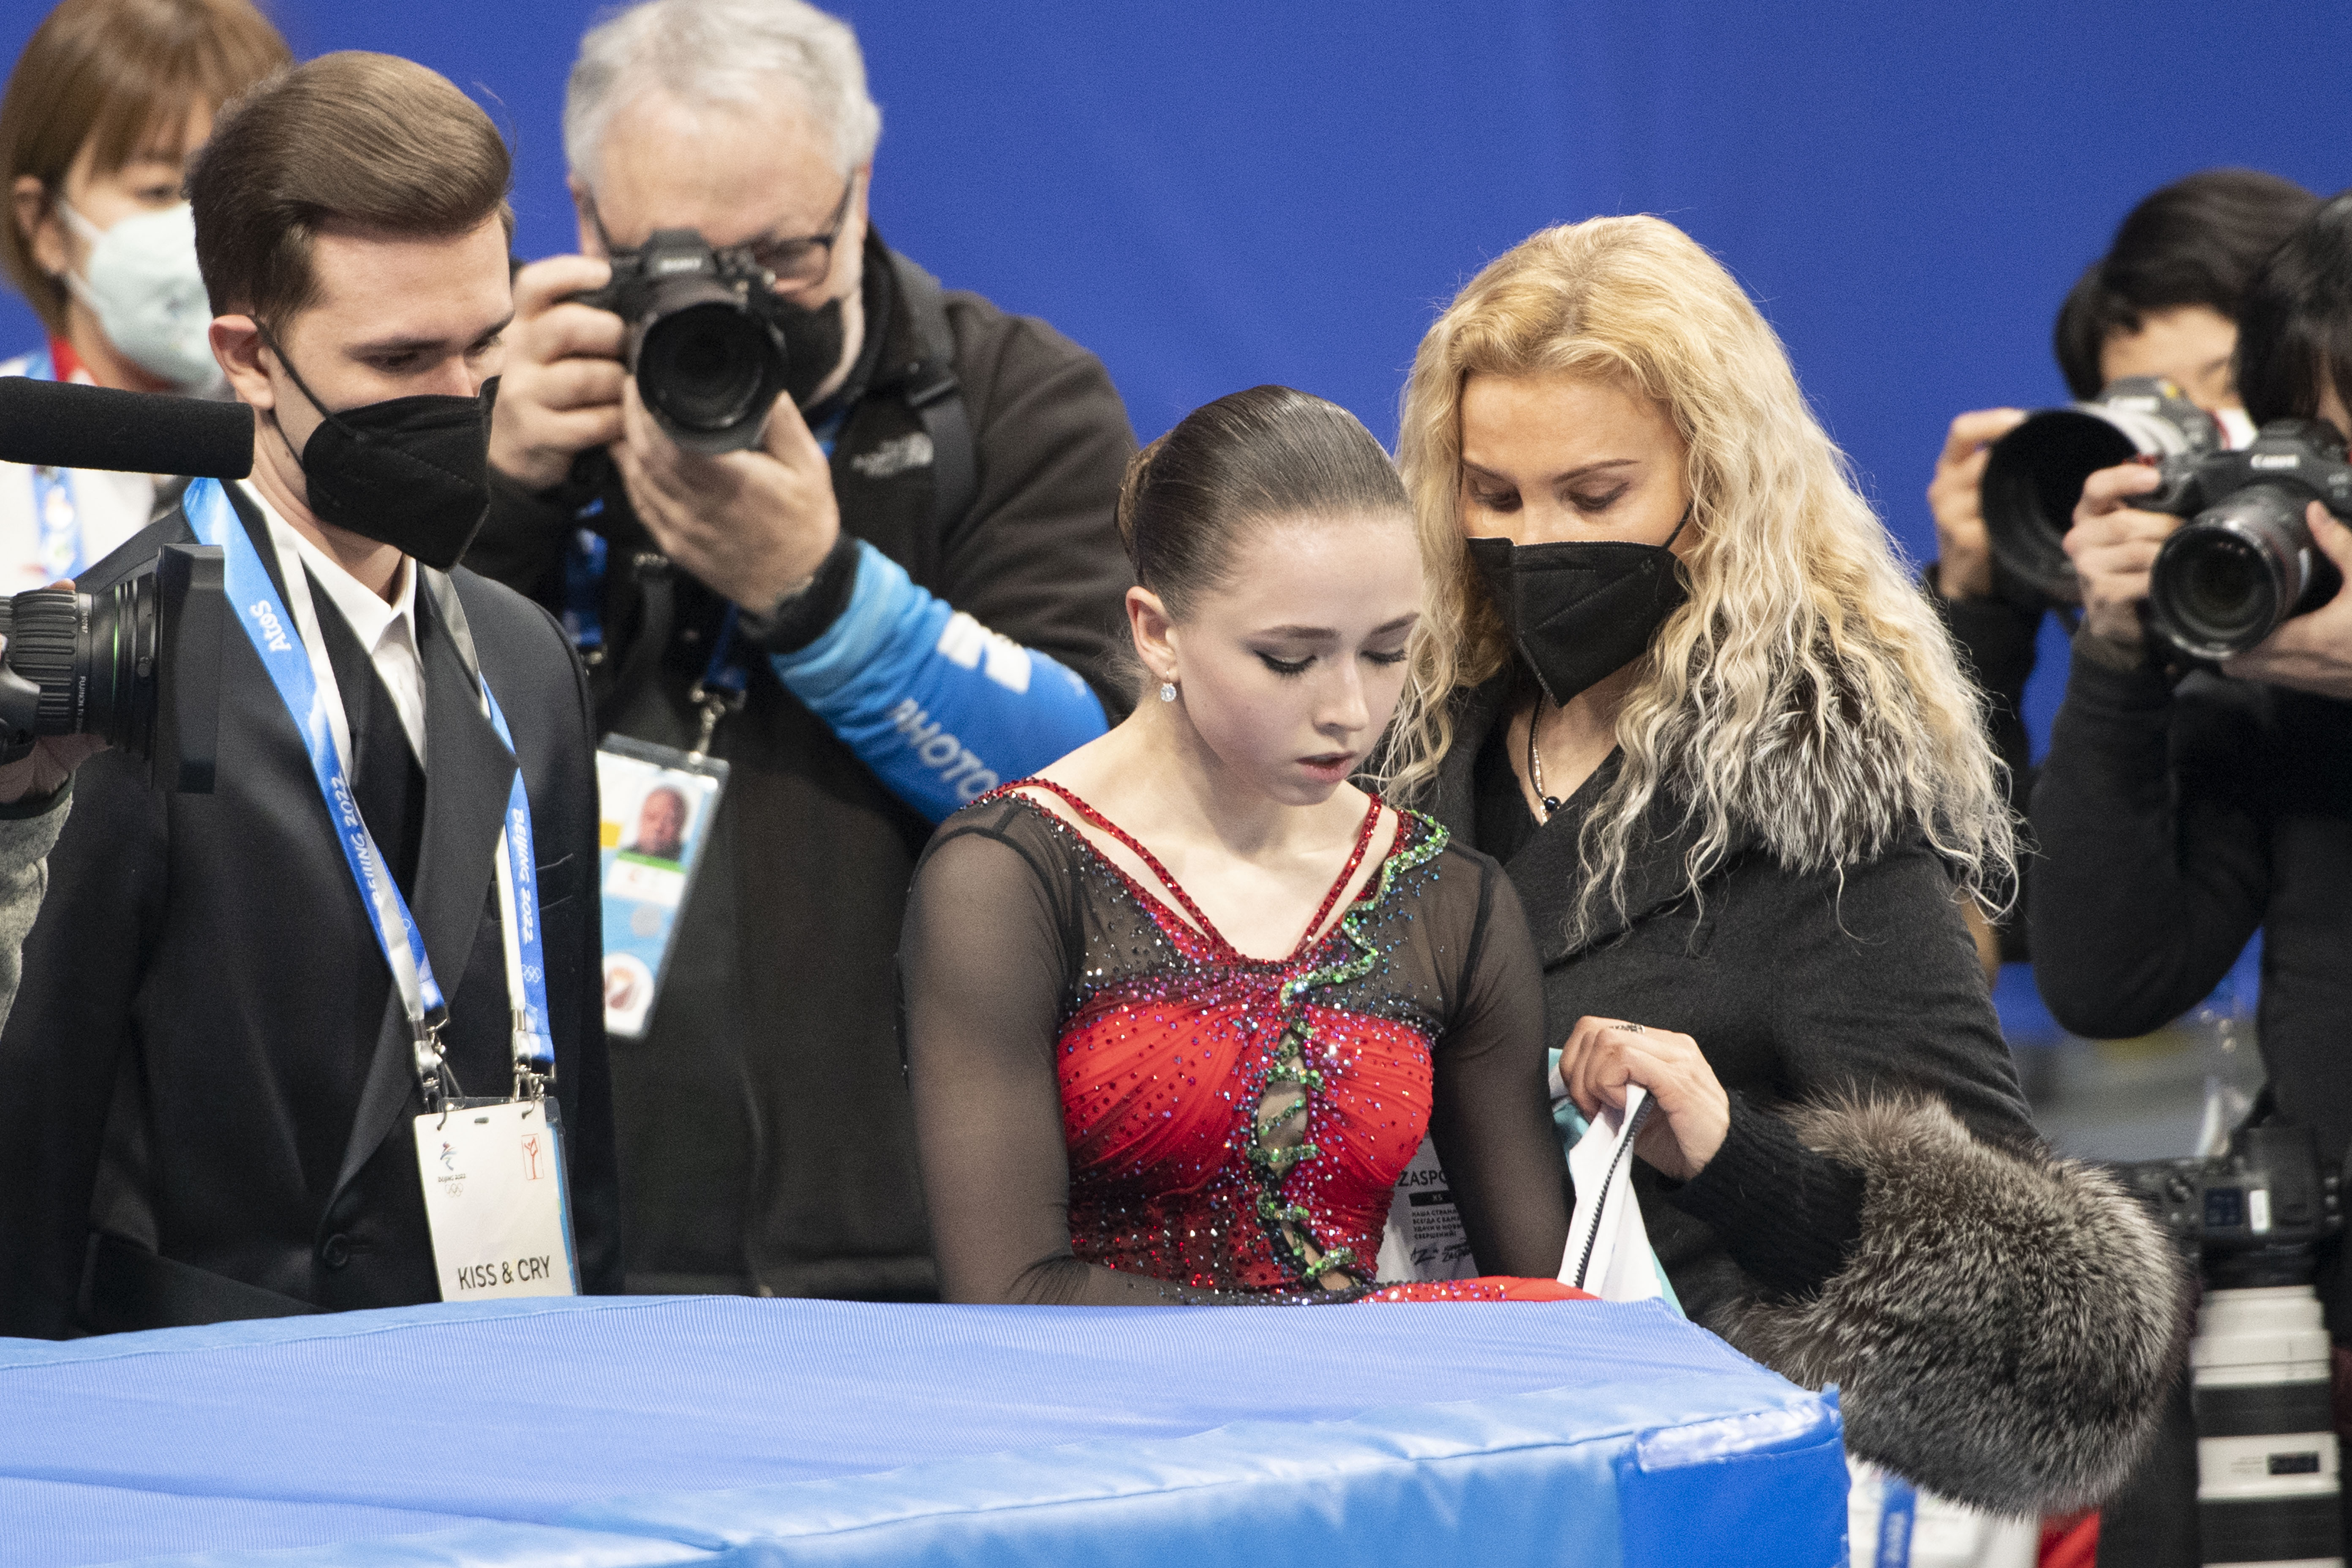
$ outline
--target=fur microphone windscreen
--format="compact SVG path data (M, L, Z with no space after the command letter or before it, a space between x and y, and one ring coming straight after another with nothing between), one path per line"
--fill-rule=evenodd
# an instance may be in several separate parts
M2100 1170L2032 1150L2001 1150L1977 1141L1940 1102L1877 1101L1802 1109L1790 1118L1804 1143L1864 1173L1868 1184L1860 1237L1845 1266L1814 1297L1736 1307L1713 1325L1738 1348L1805 1386L1840 1385L1849 1450L1952 1500L2009 1516L2066 1512L2101 1503L2120 1487L2148 1442L2186 1349L2191 1299L2184 1263L2141 1206Z

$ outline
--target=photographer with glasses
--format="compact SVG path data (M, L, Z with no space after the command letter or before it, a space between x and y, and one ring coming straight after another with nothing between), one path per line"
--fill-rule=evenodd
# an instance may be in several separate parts
M2151 564L2182 519L2135 504L2159 484L2154 468L2133 462L2091 475L2064 542L2083 584L2084 608L2063 701L2032 801L2042 856L2031 886L2028 916L2038 985L2061 1025L2093 1038L2136 1037L2164 1026L2210 994L2258 929L2264 934L2257 1034L2277 1121L2313 1129L2323 1170L2338 1166L2352 1145L2352 973L2345 965L2352 922L2352 701L2274 682L2263 658L2290 636L2324 638L2352 612L2352 594L2288 621L2252 655L2194 672L2146 624ZM2252 279L2241 308L2236 380L2252 420L2316 419L2343 437L2352 427L2352 195L2318 207ZM2344 1410L2352 1293L2336 1243L2319 1244L2316 1283L2336 1348L2337 1411ZM2171 1447L2174 1474L2143 1478L2133 1493L2155 1512L2194 1493L2194 1453L2185 1443ZM2305 518L2315 547L2352 577L2352 538L2315 500Z
M1128 700L1104 670L1129 576L1112 516L1133 435L1100 362L1047 327L940 284L873 233L867 205L879 121L850 27L797 0L649 0L590 30L571 75L564 131L583 252L523 268L492 437L493 511L468 561L558 612L590 662L600 721L637 761L655 755L688 777L705 753L729 765L715 811L697 815L698 861L662 965L625 972L607 935L607 1013L655 991L638 1037L616 1023L613 1047L632 1288L894 1299L934 1292L894 1016L892 964L914 861L935 824L999 783L1024 776L1100 733ZM761 382L772 410L698 392L776 350L783 368ZM673 282L688 276L713 334L696 339Z

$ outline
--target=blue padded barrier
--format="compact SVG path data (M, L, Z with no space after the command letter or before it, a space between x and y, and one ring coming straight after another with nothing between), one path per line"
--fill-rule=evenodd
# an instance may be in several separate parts
M1657 1306L1468 1304L1239 1310L980 1309L696 1298L473 1304L219 1326L51 1344L0 1341L0 1565L125 1562L368 1568L636 1568L640 1564L1257 1564L1301 1547L1361 1563L1554 1562L1632 1568L1697 1559L1788 1568L1830 1568L1843 1561L1844 1474L1834 1400L1797 1389Z

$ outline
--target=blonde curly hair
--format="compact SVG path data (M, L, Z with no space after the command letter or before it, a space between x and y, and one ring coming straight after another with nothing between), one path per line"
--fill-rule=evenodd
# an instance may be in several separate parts
M1801 394L1780 342L1726 269L1686 235L1654 216L1599 218L1540 231L1485 268L1424 335L1403 398L1399 462L1413 503L1430 582L1412 677L1391 744L1388 788L1408 799L1429 782L1453 738L1454 698L1502 670L1513 656L1507 633L1468 562L1460 521L1461 395L1468 375L1563 374L1609 379L1662 405L1684 439L1696 542L1685 560L1691 596L1661 629L1616 720L1621 771L1581 829L1583 886L1570 920L1571 937L1595 925L1603 895L1622 909L1624 871L1646 814L1663 791L1695 831L1685 868L1694 892L1743 837L1758 836L1782 866L1800 874L1863 864L1918 832L1954 867L1967 893L1990 904L2013 882L2014 831L1975 686L1963 674L1946 632Z

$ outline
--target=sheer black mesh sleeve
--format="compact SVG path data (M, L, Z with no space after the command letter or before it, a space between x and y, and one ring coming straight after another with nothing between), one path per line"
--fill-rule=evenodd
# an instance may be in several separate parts
M1436 1048L1431 1133L1482 1273L1543 1279L1556 1278L1561 1266L1570 1211L1567 1170L1549 1110L1541 968L1517 892L1495 861L1454 851L1454 858L1477 867L1475 921L1465 946L1459 1002Z
M1019 805L1003 800L950 822L929 847L913 880L898 959L902 1037L913 1099L921 1169L943 1300L971 1303L1141 1305L1259 1303L1269 1297L1202 1289L1088 1264L1073 1254L1068 1222L1069 1173L1054 1051L1063 995L1080 945L1074 886Z

